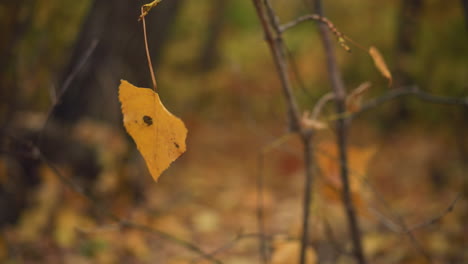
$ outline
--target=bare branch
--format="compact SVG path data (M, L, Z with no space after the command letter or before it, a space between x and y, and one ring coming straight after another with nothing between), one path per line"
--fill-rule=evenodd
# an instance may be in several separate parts
M288 108L289 126L291 132L297 132L300 134L304 150L305 183L304 188L303 214L302 233L300 259L300 263L305 264L305 255L309 242L309 218L312 196L313 177L312 156L312 129L303 129L301 123L299 110L296 99L293 97L292 87L288 73L288 66L285 51L285 45L282 36L282 32L277 18L269 0L253 0L254 5L258 16L261 22L265 36L274 60L275 65L281 81L283 93Z
M369 110L371 110L382 105L384 103L401 97L408 96L413 97L422 101L436 104L453 105L468 106L468 97L462 98L443 96L439 96L428 93L421 90L416 86L413 86L408 88L400 88L392 90L381 96L371 100L362 105L359 111L345 115L345 119L353 119L357 116Z
M456 203L459 199L462 193L458 193L448 206L441 212L437 215L426 220L420 223L414 225L408 228L407 230L412 232L418 229L424 228L428 226L433 225L438 222L444 217L448 214L453 211ZM387 227L392 231L398 233L406 233L401 227L392 220L387 217L374 208L370 207L370 211ZM382 200L381 194L379 194L377 190L373 189L373 185L368 185L372 190L374 194L380 197L379 200Z
M347 125L344 119L338 119L336 122L336 126L338 149L339 153L340 175L342 186L342 199L347 217L350 233L353 245L353 251L356 261L361 264L365 264L366 263L361 240L362 240L357 217L355 213L355 208L352 199L349 180L349 173L347 153ZM320 33L325 51L327 62L328 73L332 88L335 95L336 111L337 115L345 111L346 107L346 90L337 63L336 56L331 44L330 35L326 25L323 23L318 23ZM322 4L321 0L314 0L314 4L317 14L323 18Z
M437 215L427 220L415 225L414 225L408 229L411 231L415 231L414 230L426 227L434 224L441 220L442 218L451 212L452 212L455 206L455 205L461 196L461 193L458 193L451 203L449 205L447 208Z
M299 109L293 95L291 82L288 73L288 67L284 50L284 44L276 17L273 12L268 0L253 0L256 11L262 25L266 41L268 44L273 57L282 86L282 90L287 103L290 130L296 132L300 130L300 118Z
M392 213L393 218L395 218L397 222L397 226L399 227L400 231L400 233L402 233L406 234L411 243L416 250L423 256L424 256L429 263L432 263L432 260L429 254L423 247L416 238L412 232L408 227L403 217L399 214L395 212ZM380 199L389 209L388 203L382 198L384 197L380 197ZM391 223L396 224L392 221L386 221L387 223Z
M222 262L214 257L213 255L205 252L196 245L171 235L170 234L153 228L149 226L143 225L138 224L133 222L124 220L120 220L119 223L122 227L126 227L135 229L143 231L149 233L153 234L167 241L171 242L175 244L183 247L190 251L199 255L204 259L208 260L213 263L221 264Z
M94 39L89 46L81 59L78 64L66 78L63 85L58 93L55 92L51 107L49 109L48 113L46 114L46 118L39 133L37 143L38 146L41 146L44 132L51 118L54 111L58 104L60 104L63 96L69 88L72 82L81 71L91 57L97 46L99 42L97 39Z
M283 32L302 23L303 22L312 20L317 21L321 21L321 17L319 15L315 14L309 14L302 16L294 20L284 24L280 26L281 33L282 32Z
M283 32L302 23L303 22L313 20L311 21L316 21L322 23L327 26L330 31L335 35L338 40L339 44L347 51L349 52L351 51L350 47L346 44L345 39L352 41L349 37L345 36L342 32L338 30L332 22L328 19L318 14L309 14L300 17L293 21L287 23L280 26L280 31ZM357 43L352 42L356 45Z
M317 121L323 109L327 102L334 99L335 95L333 93L329 92L322 96L319 100L315 105L313 111L311 115L311 118Z

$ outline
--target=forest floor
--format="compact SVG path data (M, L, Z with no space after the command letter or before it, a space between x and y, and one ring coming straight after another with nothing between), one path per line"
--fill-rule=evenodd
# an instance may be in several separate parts
M74 137L95 147L102 169L91 189L100 202L91 203L76 193L65 184L45 165L41 167L41 182L30 198L30 206L22 213L18 223L3 230L3 238L0 242L0 258L10 263L210 263L206 260L180 244L163 238L147 230L122 227L101 212L105 208L125 220L159 230L195 245L226 263L238 264L259 263L258 221L257 214L258 202L257 181L260 173L264 176L263 205L265 227L273 264L296 263L301 232L303 177L302 150L298 139L292 136L263 155L264 167L259 169L260 151L284 134L277 124L228 119L206 121L192 120L187 123L188 131L187 152L166 171L157 182L153 181L135 147L122 132L97 123L86 121L79 123L74 132ZM452 136L445 133L418 128L401 130L383 135L374 129L358 124L351 131L349 153L352 191L360 221L366 254L372 263L425 263L428 254L434 263L467 263L468 227L466 223L468 208L466 199L461 198L456 201L452 211L448 210L465 185L463 164ZM313 245L312 253L324 263L351 263L347 224L338 193L340 189L336 152L332 132L327 130L316 134L315 155L318 166L313 199L311 236ZM59 165L59 170L67 177L74 178L66 165ZM402 219L407 228L413 228L414 243L402 227Z

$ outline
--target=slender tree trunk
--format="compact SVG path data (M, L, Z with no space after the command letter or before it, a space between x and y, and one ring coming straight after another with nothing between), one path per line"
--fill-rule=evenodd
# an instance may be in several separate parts
M353 245L353 253L358 263L362 264L366 263L362 245L360 228L352 199L349 180L349 176L347 150L347 136L348 136L346 120L339 118L336 123L336 132L339 155L340 175L342 186L342 199L349 226L350 234ZM327 69L333 92L335 96L336 110L338 114L346 112L346 107L345 103L346 99L346 91L337 62L335 52L331 40L329 31L326 25L319 22L319 29L325 51L327 62ZM314 0L314 6L316 11L320 16L324 16L322 6L321 0Z

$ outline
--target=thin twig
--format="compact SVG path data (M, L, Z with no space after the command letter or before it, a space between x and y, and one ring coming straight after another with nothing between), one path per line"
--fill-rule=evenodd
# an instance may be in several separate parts
M148 11L143 8L146 6L142 6L141 9L141 14L140 19L141 17L143 27L144 39L146 54L151 77L154 91L157 91L157 84L155 76L154 71L152 64L150 53L148 45L147 36L146 26L145 19L145 15L146 15Z
M303 22L311 20L316 21L321 21L321 17L319 15L315 14L307 14L287 23L283 24L280 28L281 32L284 32L290 29L291 28L296 26L302 23Z
M53 100L50 108L46 115L45 121L43 123L37 138L37 144L41 147L44 132L52 116L53 112L56 108L61 102L63 96L66 92L69 89L70 85L86 64L95 50L99 42L97 39L93 39L89 47L88 47L77 65L67 77L59 91L55 93L55 100Z
M214 257L213 255L205 252L196 245L186 241L178 238L169 234L145 225L141 225L133 222L124 220L120 220L119 223L122 227L132 228L153 234L163 239L172 243L183 247L199 255L205 259L213 263L221 264L222 262Z
M450 203L448 207L436 216L432 217L432 218L415 225L412 226L408 229L411 231L429 226L434 224L441 220L444 216L453 211L455 205L461 196L461 193L458 193L453 201Z
M394 232L407 235L408 238L411 243L412 246L419 252L430 262L431 262L431 258L428 254L416 239L412 233L412 230L408 229L408 228L404 220L400 215L396 213L392 213L393 216L397 218L398 222L399 223L396 223L375 209L371 208L370 208L372 213L377 216L380 221L388 228Z
M81 71L84 66L89 59L92 54L95 50L99 42L99 40L95 39L93 39L90 44L86 51L76 67L67 77L57 96L56 97L55 104L60 103L60 99L63 95L68 89L71 84L76 77Z
M365 264L366 263L361 240L361 234L351 194L349 180L349 171L347 157L347 125L344 119L340 119L336 121L337 139L340 164L340 176L342 184L342 199L347 217L351 237L353 245L353 251L356 261L361 264ZM336 111L338 114L344 112L346 108L345 102L346 98L346 93L342 78L336 60L334 49L332 47L329 32L327 26L322 23L318 23L319 29L326 55L327 60L328 72L333 91L335 95ZM321 0L314 0L314 4L317 14L321 17L323 17L323 13Z
M257 191L256 189L257 197L257 215L256 213L257 220L257 224L260 235L259 239L260 241L259 246L259 250L262 263L268 263L268 254L267 247L265 239L265 234L266 234L265 230L264 209L264 158L265 152L261 151L258 157L257 185Z
M323 109L327 102L334 99L335 95L331 92L329 92L322 96L315 105L312 112L311 117L313 119L317 121Z
M279 25L273 12L268 0L253 0L256 11L262 25L265 36L265 39L271 51L278 74L280 78L282 90L287 103L289 124L290 131L297 132L300 128L300 116L298 107L292 91L292 87L288 73L288 67L284 50L284 42L280 34Z
M346 51L350 52L351 50L347 44L345 43L345 39L351 40L350 38L346 36L340 31L336 28L336 27L330 20L323 16L319 14L308 14L298 18L295 20L282 25L279 28L280 32L283 32L293 27L298 25L303 22L308 21L310 20L315 21L322 23L327 26L330 31L335 35L339 43ZM354 41L351 43L356 44ZM357 46L361 47L359 44Z
M395 230L395 226L397 226L400 233L406 234L411 244L420 254L424 256L429 263L433 263L429 254L422 246L415 237L411 230L408 227L403 217L398 213L392 211L390 205L380 193L373 186L365 177L363 180L377 198L392 216L395 221L391 220L380 214L379 217L385 219L382 223L390 224L389 227L391 230Z
M257 224L259 232L259 250L262 263L268 263L269 256L268 247L266 241L267 234L265 229L264 206L264 177L264 169L265 155L273 149L278 147L289 140L295 134L287 133L271 142L262 148L258 156L258 164L256 192L257 194L257 208L256 210Z
M345 119L352 120L366 112L367 112L381 106L385 103L402 97L412 97L421 101L436 104L446 105L461 106L468 106L468 97L455 97L434 95L430 93L425 92L421 90L416 86L411 86L409 87L405 87L397 88L393 90L389 91L378 97L370 100L360 106L358 111L351 112L347 111L341 113L337 113L327 118L328 122L329 121L340 119Z
M412 232L435 224L440 221L448 214L452 212L457 202L461 196L461 193L458 193L456 196L445 209L438 214L426 220L407 228L407 230ZM373 207L369 207L369 209L387 228L396 233L406 233L401 227L391 219L386 216ZM378 191L374 189L372 185L368 185L371 189L374 194L381 200L383 199ZM388 205L386 201L385 200L384 205L386 208ZM389 212L390 210L388 207L387 209Z
M454 105L468 106L468 97L462 98L443 96L439 96L428 93L421 90L416 86L405 88L404 87L392 90L379 97L373 99L368 101L360 107L360 110L343 116L347 119L353 119L357 116L363 113L373 109L382 105L386 102L399 98L399 97L410 96L423 101L437 104Z
M385 216L385 215L375 208L371 206L368 207L368 208L370 212L371 213L385 226L390 230L396 233L402 233L401 228L398 224L396 224L393 220L388 217Z
M428 263L432 263L432 260L430 255L423 247L416 238L412 232L408 227L405 220L404 219L400 214L396 213L394 213L394 215L403 231L407 236L413 246L416 250L420 252L420 254L424 256L428 262Z

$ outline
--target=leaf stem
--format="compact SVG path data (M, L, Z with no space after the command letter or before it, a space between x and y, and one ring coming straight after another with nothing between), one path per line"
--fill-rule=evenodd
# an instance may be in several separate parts
M152 80L153 88L156 93L157 89L157 84L155 76L153 67L152 65L150 53L148 45L147 36L146 26L145 19L145 13L147 13L148 12L144 10L144 6L142 6L141 9L141 14L140 19L141 17L143 27L144 39L146 54L149 68Z

